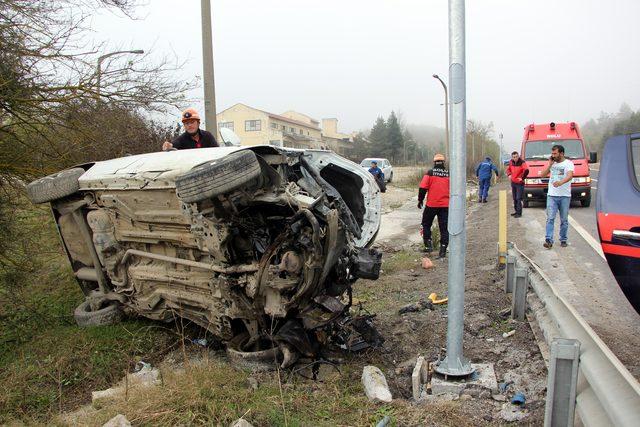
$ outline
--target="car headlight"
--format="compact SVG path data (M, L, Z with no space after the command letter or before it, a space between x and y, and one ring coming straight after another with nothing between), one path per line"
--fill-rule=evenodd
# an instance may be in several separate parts
M542 184L542 180L537 178L535 179L525 179L525 183L528 184Z
M572 183L589 183L591 182L591 178L589 177L577 177L572 179Z

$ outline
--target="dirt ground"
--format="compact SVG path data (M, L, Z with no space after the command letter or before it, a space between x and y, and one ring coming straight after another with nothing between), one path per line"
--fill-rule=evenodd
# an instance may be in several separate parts
M527 423L542 424L544 416L544 402L546 386L546 367L528 323L512 322L499 314L510 307L510 298L502 291L504 272L497 270L497 222L495 218L498 203L495 198L486 204L471 204L468 211L467 234L464 354L473 363L494 363L498 383L514 381L506 393L510 397L514 392L523 391L526 397ZM381 368L387 376L396 397L411 398L411 371L406 366L419 354L432 361L445 354L447 328L446 305L438 306L434 309L399 315L398 308L425 298L432 292L445 297L447 293L447 265L445 261L433 259L436 268L424 271L420 265L422 254L418 245L406 244L379 245L384 252L383 276L377 281L358 281L355 286L355 297L362 299L369 310L378 314L377 324L386 338L385 351L368 355L362 364L372 363ZM460 409L476 423L504 423L497 415L503 405L489 396L483 399L476 398L462 402ZM504 339L502 333L515 329L515 335ZM389 193L397 191L391 185Z

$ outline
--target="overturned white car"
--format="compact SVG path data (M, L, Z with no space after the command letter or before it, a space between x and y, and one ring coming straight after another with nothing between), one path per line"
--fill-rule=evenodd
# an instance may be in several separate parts
M352 284L357 278L378 279L382 255L370 248L380 225L380 195L376 183L365 169L331 152L258 146L254 147L225 147L152 153L87 164L39 179L26 186L28 194L34 203L50 202L71 265L87 299L74 312L80 325L103 324L119 320L123 312L166 321L180 315L209 330L222 341L231 342L241 351L257 350L266 342L282 352L284 366L292 364L299 355L313 356L328 341L353 351L383 342L371 324L371 316L350 314Z

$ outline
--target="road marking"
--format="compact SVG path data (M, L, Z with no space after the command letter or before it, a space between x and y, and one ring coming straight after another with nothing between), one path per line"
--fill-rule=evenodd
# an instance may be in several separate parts
M585 229L570 215L568 217L570 225L578 232L589 245L593 248L596 253L606 260L600 244L593 238L589 232Z

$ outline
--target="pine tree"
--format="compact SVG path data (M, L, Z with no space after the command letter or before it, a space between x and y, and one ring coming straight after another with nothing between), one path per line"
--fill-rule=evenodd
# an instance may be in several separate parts
M387 156L391 158L392 164L399 164L403 158L403 146L404 142L401 128L397 118L396 113L392 111L386 123L387 131L387 150L388 154Z
M388 132L386 123L382 117L378 117L370 133L369 138L373 152L372 154L378 157L386 157L388 153Z

